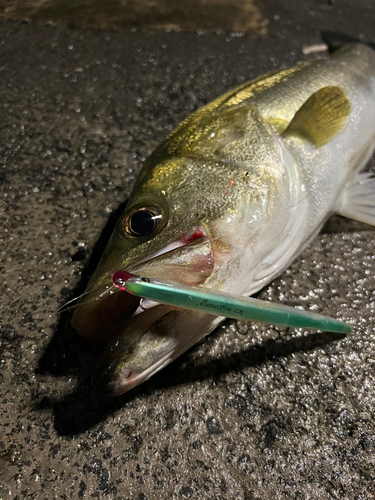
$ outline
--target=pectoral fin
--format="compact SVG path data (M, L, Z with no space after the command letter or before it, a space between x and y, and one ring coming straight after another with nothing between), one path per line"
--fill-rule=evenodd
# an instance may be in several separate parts
M336 212L346 217L375 226L375 178L370 173L366 172L356 175L353 181L347 184L340 199L340 204Z
M283 134L286 136L297 136L309 141L317 148L323 146L332 140L344 127L350 112L351 107L350 102L341 88L333 86L329 86L321 89L312 95L302 106L296 113L293 119Z

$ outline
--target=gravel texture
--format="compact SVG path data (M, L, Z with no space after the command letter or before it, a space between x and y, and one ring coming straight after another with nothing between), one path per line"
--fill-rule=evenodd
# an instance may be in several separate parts
M301 54L302 46L318 43L321 13L315 2L310 8L285 18L285 8L271 16L268 36L182 33L74 31L63 28L12 24L0 25L0 64L2 231L0 252L2 284L0 370L0 499L20 500L108 498L115 500L148 500L170 498L252 500L281 499L375 499L375 351L375 242L373 228L337 217L290 268L262 292L260 297L340 317L355 327L352 335L319 334L231 321L135 391L116 399L97 398L88 380L99 351L72 332L69 312L58 316L56 309L84 288L146 156L178 122L200 106L226 90L254 76L307 58ZM375 15L368 2L356 2L358 19L337 17L332 10L323 13L336 29L370 39ZM344 9L354 8L354 3L344 2Z

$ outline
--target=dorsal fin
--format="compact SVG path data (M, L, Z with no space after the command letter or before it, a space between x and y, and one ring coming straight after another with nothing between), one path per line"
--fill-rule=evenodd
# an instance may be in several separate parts
M280 82L288 79L311 64L310 62L303 62L293 67L266 74L244 83L217 98L213 101L207 104L181 122L171 133L165 141L171 143L180 135L182 130L193 126L203 118L213 113L231 108L251 104L247 100ZM165 148L165 142L161 146Z
M344 127L350 112L351 107L350 102L341 88L334 86L329 86L321 89L312 95L302 106L297 112L284 133L285 136L296 136L309 141L317 148L323 146L332 140Z

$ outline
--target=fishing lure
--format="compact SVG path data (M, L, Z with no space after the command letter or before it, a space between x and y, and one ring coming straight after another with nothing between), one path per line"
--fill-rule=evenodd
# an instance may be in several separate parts
M200 287L187 286L180 283L157 279L144 278L119 270L113 275L113 284L117 288L142 298L149 299L153 301L194 311L206 312L218 316L223 316L234 319L249 320L283 326L323 330L328 332L341 333L349 333L353 330L351 326L329 317L270 302Z

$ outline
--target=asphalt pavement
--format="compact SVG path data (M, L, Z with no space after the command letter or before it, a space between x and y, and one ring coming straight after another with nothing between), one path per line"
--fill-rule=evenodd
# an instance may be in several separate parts
M89 379L100 349L79 338L70 326L71 311L58 315L57 308L84 289L146 157L183 118L218 95L255 76L326 54L303 55L302 48L320 43L320 29L334 29L369 41L374 37L375 5L371 2L269 2L259 7L267 27L263 32L196 32L131 29L106 31L8 21L0 24L0 186L2 191L0 265L2 292L0 362L0 498L5 500L106 498L115 500L192 499L202 500L335 499L375 499L375 295L375 247L374 228L333 216L319 236L282 276L265 288L259 297L339 317L354 326L349 336L314 333L227 320L213 334L140 387L122 397L109 399L95 394ZM374 157L369 167L375 171Z

